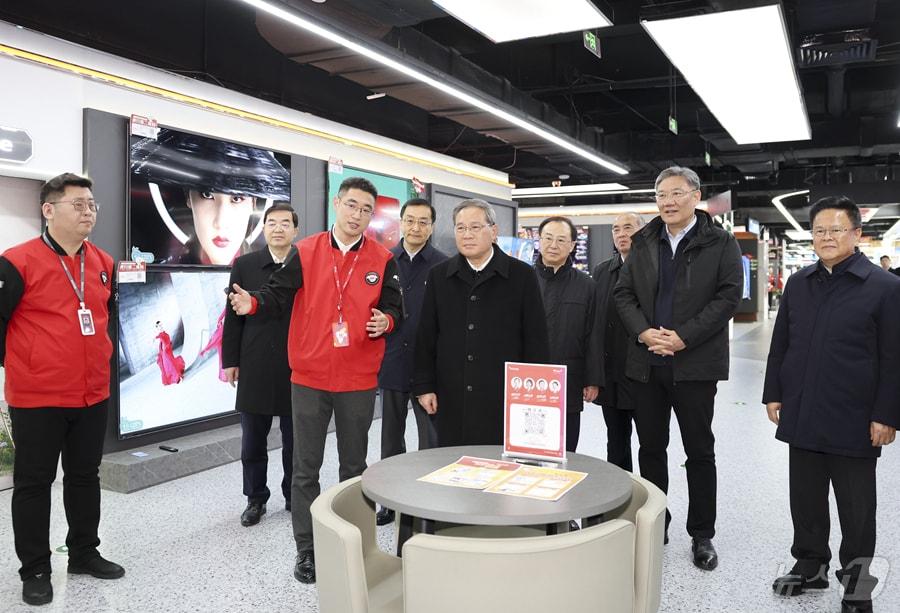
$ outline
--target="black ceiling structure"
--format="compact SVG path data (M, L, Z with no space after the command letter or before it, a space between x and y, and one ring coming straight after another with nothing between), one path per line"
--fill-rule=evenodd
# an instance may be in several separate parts
M770 203L774 195L806 189L816 194L846 193L863 205L881 207L864 232L877 238L900 218L900 3L896 0L783 0L782 5L812 132L809 141L737 145L642 28L639 21L704 14L772 3L750 0L593 0L616 25L598 30L601 58L584 49L581 32L496 44L444 12L430 0L281 0L280 5L422 69L573 142L623 164L631 171L624 178L528 132L359 55L275 19L238 0L156 0L152 3L100 0L61 3L53 0L2 0L0 19L94 48L509 173L510 180L521 187L547 186L561 175L568 175L565 185L618 181L634 188L650 187L658 171L674 163L695 168L711 192L731 190L738 217L749 215L778 232L791 227ZM523 201L523 205L627 203L631 195L620 196ZM787 199L784 204L805 224L806 197ZM677 100L678 136L666 127L673 95ZM365 97L377 91L388 95L372 101Z

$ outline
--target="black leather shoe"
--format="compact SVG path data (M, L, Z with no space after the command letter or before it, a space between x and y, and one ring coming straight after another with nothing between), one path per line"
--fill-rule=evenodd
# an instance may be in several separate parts
M783 576L776 578L772 586L774 592L779 595L784 596L796 596L802 594L808 589L827 589L829 584L827 579L820 576L808 578L798 573L792 572Z
M50 577L50 573L43 573L28 578L23 581L22 598L25 603L35 606L46 604L51 602L53 598L53 592Z
M716 568L718 564L718 556L710 538L700 538L694 537L692 541L693 562L695 566L701 569L710 571Z
M841 613L871 613L873 609L871 600L852 601L842 600L841 607L842 605Z
M264 503L254 502L249 502L246 508L241 515L241 525L246 527L258 524L260 522L261 516L266 513L266 506Z
M395 518L395 511L384 507L383 507L376 513L376 525L383 526L394 522Z
M69 562L67 572L70 574L87 574L100 579L117 579L121 577L125 574L125 569L121 566L105 559L100 556L98 556L84 562L78 563Z
M316 579L315 562L313 550L307 550L298 553L296 559L294 571L294 575L295 579L302 583L309 584L315 583Z

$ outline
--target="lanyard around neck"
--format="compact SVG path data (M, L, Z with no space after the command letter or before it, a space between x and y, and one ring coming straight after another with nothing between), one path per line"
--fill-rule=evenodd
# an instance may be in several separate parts
M352 275L365 239L363 236L358 250L357 249L346 278L342 285L340 281L337 262L334 256L334 248L330 249L332 257L334 278L338 295L337 311L339 316L338 321L342 322L343 295L346 288Z
M63 269L79 301L81 310L85 308L85 258L86 260L83 246L79 255L80 263L80 287L76 285L74 278L62 258L50 242L46 234L42 234L42 238L46 245L56 253Z

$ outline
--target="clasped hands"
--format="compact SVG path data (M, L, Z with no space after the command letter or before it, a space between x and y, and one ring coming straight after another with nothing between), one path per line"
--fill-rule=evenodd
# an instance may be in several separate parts
M678 351L685 349L686 345L676 332L660 326L659 329L649 328L639 335L639 340L647 346L648 350L658 355L667 356L672 356Z

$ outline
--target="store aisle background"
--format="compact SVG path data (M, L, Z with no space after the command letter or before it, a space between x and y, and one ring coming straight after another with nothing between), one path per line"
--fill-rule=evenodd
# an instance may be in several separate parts
M315 586L304 586L293 579L294 546L290 518L279 493L273 495L261 524L247 529L238 524L246 501L241 494L241 468L238 462L128 495L104 491L102 501L101 552L128 569L125 578L109 582L78 576L67 577L65 554L53 554L55 601L39 610L93 612L204 611L235 612L263 610L317 611ZM665 552L661 611L755 613L759 611L792 611L807 613L840 610L840 593L832 573L830 589L790 599L774 597L770 587L772 580L790 568L791 529L788 500L787 446L773 439L774 428L759 401L771 324L736 324L732 349L731 380L719 385L715 422L719 491L716 545L722 562L715 572L698 571L691 562L689 537L684 530L687 502L684 455L674 417L669 458L671 482L669 504L674 516ZM900 527L894 519L900 507L900 443L886 448L878 467L878 557L872 571L880 578L875 606L879 612L900 611L900 598L893 571L900 563ZM0 494L0 612L33 610L21 602L10 515L11 489ZM583 415L579 452L605 458L605 429L599 407L590 406ZM64 545L65 531L60 474L53 490L52 547ZM337 482L337 456L334 435L330 435L321 479L324 489ZM370 431L369 463L378 461L379 419ZM280 481L280 450L270 452L270 484ZM832 552L836 559L839 543L837 512L832 504ZM389 549L393 527L378 529L382 547ZM410 414L407 431L410 449L416 448L414 420Z

